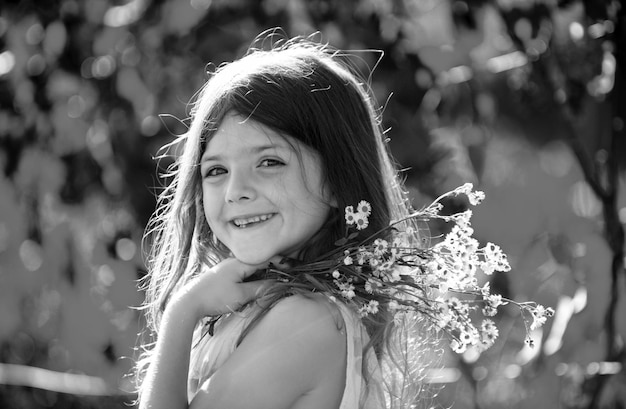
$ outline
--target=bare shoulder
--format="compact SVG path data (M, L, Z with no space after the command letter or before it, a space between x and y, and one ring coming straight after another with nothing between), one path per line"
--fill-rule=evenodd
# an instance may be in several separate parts
M328 336L332 339L341 338L343 325L343 320L336 306L323 296L312 296L294 295L282 300L275 305L260 322L258 326L263 326L273 330L287 329L291 331L295 330L306 331L314 330L323 332L320 335Z
M266 345L265 348L272 349L274 345L280 345L285 358L296 361L305 366L298 369L309 368L308 372L313 381L316 377L323 379L334 370L336 361L344 362L346 353L346 342L342 318L336 306L323 297L308 297L300 295L294 295L280 301L261 319L257 325L242 342L241 348L245 344Z
M308 297L296 295L282 300L269 310L250 331L230 357L202 389L200 398L207 404L196 407L223 407L236 408L240 407L271 408L335 408L339 406L345 383L346 357L346 343L345 334L342 330L343 323L335 306L323 297Z

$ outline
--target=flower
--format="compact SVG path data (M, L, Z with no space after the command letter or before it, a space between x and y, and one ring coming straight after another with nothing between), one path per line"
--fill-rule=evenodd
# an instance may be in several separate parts
M481 327L481 336L482 336L484 340L485 338L493 342L497 337L498 335L498 331L497 327L493 321L488 319L487 319L482 322Z
M378 280L374 280L373 278L368 278L368 279L365 284L364 287L367 292L371 294L377 291L378 291L382 286Z
M368 223L369 224L367 215L359 212L354 214L354 222L356 225L357 230L362 230L368 227Z
M379 266L381 262L380 263L380 259L375 257L371 257L370 259L369 257L369 263L370 267L375 268Z
M359 312L360 316L366 316L370 314L377 314L378 312L378 308L379 304L378 301L374 300L370 300L368 303L360 307Z
M492 243L487 243L484 249L485 258L483 271L484 270L487 275L487 271L509 271L510 267L506 255L502 251L499 246Z
M474 231L471 225L472 211L468 210L450 215L441 214L443 199L450 196L466 195L470 205L478 205L485 197L483 192L474 191L471 182L444 194L423 209L391 223L380 231L366 235L364 231L369 225L369 217L373 211L369 202L362 200L355 206L345 206L346 236L336 242L337 249L312 262L296 264L285 271L272 270L280 279L299 284L297 288L323 292L331 299L340 300L352 308L363 318L378 314L382 307L393 315L394 322L401 323L413 312L427 318L432 328L446 333L450 338L450 347L460 354L471 347L481 352L492 346L498 337L498 328L491 319L502 305L513 304L519 308L528 334L542 325L554 314L554 310L532 302L519 303L492 292L488 281L480 287L479 273L488 276L496 272L508 272L511 268L505 254L499 246L490 242L483 246L473 236ZM434 219L452 224L449 231L441 237L422 237L423 229L415 229L420 224ZM526 341L532 345L532 339L527 335Z
M387 250L388 246L388 242L385 240L379 238L374 241L374 253L376 256L380 256L384 254Z
M345 207L345 215L346 225L349 226L356 225L357 230L362 230L368 227L369 222L368 218L371 213L371 205L366 200L362 200L358 203L356 213L354 207L350 205Z
M538 304L533 308L529 308L534 321L530 325L530 331L540 328L546 321L548 317L552 317L554 314L554 310L551 308L546 308L543 306Z
M355 216L353 208L353 206L346 206L345 211L345 216L346 224L349 226L355 224Z
M365 247L359 247L358 249L357 258L357 262L359 265L363 265L369 258L369 254L370 254L366 249Z
M481 324L479 350L485 350L492 346L499 335L499 331L497 327L493 321L486 318Z
M473 192L468 193L468 199L471 205L475 206L480 204L485 197L485 194L481 191L477 191Z
M341 295L345 298L349 300L353 299L355 296L355 289L354 285L350 282L341 282L337 280L336 279L336 283L339 288Z
M491 294L487 293L487 295L483 295L483 300L486 301L482 311L484 316L492 317L497 314L497 309L500 305L504 305L507 303L502 301L502 297L498 294Z
M485 197L484 192L480 191L473 191L473 183L467 183L451 192L456 196L460 194L464 194L468 197L468 201L469 201L471 205L475 206L480 204Z
M368 217L371 213L371 207L370 203L364 200L363 200L361 201L360 201L357 207L357 212L362 214Z

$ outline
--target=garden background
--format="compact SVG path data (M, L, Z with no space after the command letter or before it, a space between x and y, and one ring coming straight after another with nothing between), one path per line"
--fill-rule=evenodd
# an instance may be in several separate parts
M431 374L441 408L626 408L626 273L624 269L624 227L626 223L626 59L626 11L619 0L107 0L1 1L0 6L0 402L0 408L125 408L133 398L129 374L142 318L134 308L143 300L135 281L144 274L141 237L158 191L156 149L183 132L190 97L207 77L206 70L242 55L255 36L265 29L281 26L288 35L313 34L336 47L353 51L372 71L371 84L383 109L391 148L402 167L416 208L464 182L472 182L488 196L475 211L474 227L479 240L498 242L508 254L513 271L490 278L494 291L521 301L532 299L557 310L544 329L534 332L535 349L524 345L525 327L517 309L505 307L496 318L501 338L487 353L446 354L444 369Z

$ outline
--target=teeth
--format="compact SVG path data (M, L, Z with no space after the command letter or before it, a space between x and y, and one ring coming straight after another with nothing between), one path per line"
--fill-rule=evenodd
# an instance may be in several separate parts
M237 227L244 228L249 224L267 220L271 218L274 214L263 214L265 215L261 215L248 218L244 219L234 219L233 222Z

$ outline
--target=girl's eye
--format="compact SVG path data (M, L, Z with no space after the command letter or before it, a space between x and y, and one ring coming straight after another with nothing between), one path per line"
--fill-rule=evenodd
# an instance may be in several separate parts
M285 165L285 163L279 160L273 159L265 159L261 161L259 166L262 167L273 167Z
M224 168L220 167L212 167L205 173L205 177L213 177L218 176L222 174L226 173L226 170Z

